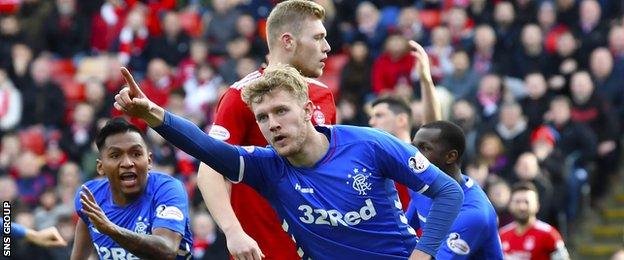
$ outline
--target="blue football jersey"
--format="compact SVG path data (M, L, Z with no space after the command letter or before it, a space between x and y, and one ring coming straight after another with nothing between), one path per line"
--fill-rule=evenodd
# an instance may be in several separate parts
M190 227L188 203L188 196L180 181L168 175L149 171L145 189L142 195L135 201L125 206L114 205L108 179L97 179L89 181L85 184L93 194L95 200L109 219L117 225L140 234L151 234L154 228L166 228L182 235L177 259L191 259L192 235ZM88 227L93 243L100 259L140 259L123 248L108 236L100 233L89 220L87 216L81 212L80 189L75 196L75 207L78 214Z
M338 259L346 257L350 259L404 259L411 254L417 243L414 229L410 227L401 207L393 180L399 181L414 190L421 192L426 191L434 180L443 173L433 165L413 146L406 144L387 134L374 129L345 126L317 127L318 131L322 132L330 137L329 149L322 159L310 168L292 166L285 158L279 156L272 148L250 147L237 147L242 157L241 164L242 181L260 192L276 210L281 219L283 229L290 234L297 245L299 255L305 259Z
M502 248L498 231L497 215L494 208L488 199L484 191L468 176L462 175L464 182L461 186L464 192L464 200L459 214L452 226L447 237L446 242L442 244L436 256L436 259L503 259ZM431 203L430 199L417 193L412 191L410 204L406 214L412 227L418 228L425 225Z

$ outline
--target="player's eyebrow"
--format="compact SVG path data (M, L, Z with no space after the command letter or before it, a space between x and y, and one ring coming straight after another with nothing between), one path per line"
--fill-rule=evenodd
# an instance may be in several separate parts
M111 145L112 146L108 146L107 151L112 151L123 150L122 148L117 146ZM139 143L135 144L130 147L129 146L129 150L135 149L139 149L143 148L143 145Z

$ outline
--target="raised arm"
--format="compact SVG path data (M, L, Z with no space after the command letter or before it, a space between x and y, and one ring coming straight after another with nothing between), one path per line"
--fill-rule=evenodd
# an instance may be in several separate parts
M410 39L409 44L412 55L416 56L417 63L415 67L420 83L422 99L424 106L424 119L423 124L435 121L442 120L441 111L441 106L436 96L435 86L433 82L430 70L430 64L428 56L423 47L419 44Z
M155 228L152 234L140 234L118 226L109 220L95 200L89 189L83 185L80 200L82 208L81 212L86 215L94 226L100 233L105 234L111 238L121 246L139 258L158 259L174 259L177 257L178 247L182 238L180 234L165 228ZM72 259L84 259L77 256L83 256L84 252L76 253L76 258L74 258L72 252ZM84 227L80 230L86 230L86 225L81 221Z
M198 185L205 203L211 215L217 224L224 232L226 236L228 250L235 259L260 259L264 256L255 240L245 233L239 221L236 216L230 203L223 203L230 201L230 190L231 186L230 182L225 180L220 174L205 164L201 162L198 172Z
M151 127L168 141L185 152L205 163L229 179L235 182L241 181L242 177L242 167L243 163L236 147L213 138L204 132L191 122L175 115L168 113L161 107L150 101L146 95L140 89L127 69L122 68L121 72L125 79L128 86L123 88L115 97L115 108L130 116L136 117L144 120Z

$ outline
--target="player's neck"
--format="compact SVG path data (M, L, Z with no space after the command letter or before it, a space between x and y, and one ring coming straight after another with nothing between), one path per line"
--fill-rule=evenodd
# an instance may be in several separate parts
M516 221L517 225L518 225L515 230L516 233L519 234L524 234L528 229L534 225L537 220L535 216L531 217L530 217L528 221L524 224L520 223Z
M121 191L121 189L116 189L111 186L111 191L114 204L118 206L125 206L132 202L136 200L137 198L133 196L132 197L124 195Z
M315 130L315 129L310 122L309 126L308 133L302 147L301 151L291 156L287 157L287 159L290 163L292 165L296 167L313 167L318 161L322 159L327 152L329 145L329 141L326 135Z
M411 144L411 139L410 132L408 131L400 131L394 135L396 136L396 137L406 143Z
M285 55L282 53L278 51L273 51L275 52L271 52L268 59L268 65L283 64L291 64L291 62L287 55Z

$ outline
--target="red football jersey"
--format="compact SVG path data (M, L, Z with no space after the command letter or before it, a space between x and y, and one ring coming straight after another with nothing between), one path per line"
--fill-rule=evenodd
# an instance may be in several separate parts
M515 230L519 226L515 221L501 228L499 232L500 234L505 259L520 260L537 260L560 259L567 259L568 253L560 234L554 227L544 222L537 220L535 224L529 228L522 234L517 234Z
M299 259L295 245L288 234L283 231L279 218L268 202L250 187L244 184L232 184L231 203L244 231L256 240L267 259ZM255 117L252 112L243 101L241 97L241 91L248 83L262 75L262 69L252 73L232 85L221 98L218 105L214 123L210 131L210 135L231 144L264 146L268 144L261 132L256 122ZM332 92L326 85L313 79L307 79L309 97L315 107L312 122L316 124L336 124L336 108Z

